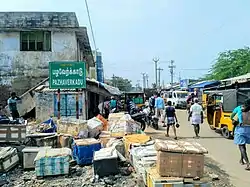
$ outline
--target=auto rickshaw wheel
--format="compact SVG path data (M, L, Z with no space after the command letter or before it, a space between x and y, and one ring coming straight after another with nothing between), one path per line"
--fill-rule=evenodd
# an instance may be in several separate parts
M230 131L229 131L227 126L224 126L221 130L222 136L227 139L230 139L231 138L231 134Z

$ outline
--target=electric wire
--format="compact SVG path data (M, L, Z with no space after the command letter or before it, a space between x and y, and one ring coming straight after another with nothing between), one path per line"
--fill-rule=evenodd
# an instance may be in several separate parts
M93 28L91 18L89 9L87 0L85 0L85 3L88 16L90 26L92 37L95 50L96 52L97 50L96 44Z

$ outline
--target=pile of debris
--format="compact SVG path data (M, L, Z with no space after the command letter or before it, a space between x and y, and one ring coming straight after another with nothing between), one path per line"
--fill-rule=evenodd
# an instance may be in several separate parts
M70 119L64 119L57 121L57 125L51 119L33 128L27 126L28 132L25 137L29 139L26 147L22 150L22 154L18 153L17 149L13 147L5 147L0 150L1 165L2 172L9 172L1 176L2 183L9 183L5 186L76 186L132 186L152 186L177 184L184 187L194 185L209 186L209 181L203 180L204 166L204 154L207 153L206 149L197 143L180 141L170 141L152 140L151 137L140 131L140 124L132 120L129 115L121 113L118 113L109 115L109 121L105 120L102 116L98 116L87 121Z

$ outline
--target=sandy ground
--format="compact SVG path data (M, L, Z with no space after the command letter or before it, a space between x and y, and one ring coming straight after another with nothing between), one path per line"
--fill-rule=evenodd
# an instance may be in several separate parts
M250 172L244 170L244 166L240 165L239 162L240 157L238 148L233 142L233 140L224 139L221 135L210 129L208 125L205 120L201 127L200 139L194 139L201 144L209 151L208 158L210 160L210 167L214 167L215 171L217 168L217 172L225 171L225 177L228 175L231 183L236 187L250 187ZM179 139L193 139L194 134L193 129L189 122L187 120L187 112L183 110L178 110L177 113L178 120L181 126L178 130L178 135ZM162 127L158 131L148 128L146 131L147 133L155 138L159 138L161 139L166 137L164 135L165 131ZM173 135L170 129L170 135ZM247 152L250 154L250 151Z

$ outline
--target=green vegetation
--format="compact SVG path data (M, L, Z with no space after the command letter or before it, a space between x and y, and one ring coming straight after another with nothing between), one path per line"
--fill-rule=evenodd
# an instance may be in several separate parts
M130 91L132 89L132 85L131 82L133 81L117 76L113 76L111 80L110 81L112 86L119 88L120 91Z
M220 53L215 63L212 67L209 73L206 77L207 80L215 79L216 80L222 80L224 79L239 76L248 73L250 69L250 50L249 46L244 48L235 50L230 50Z

